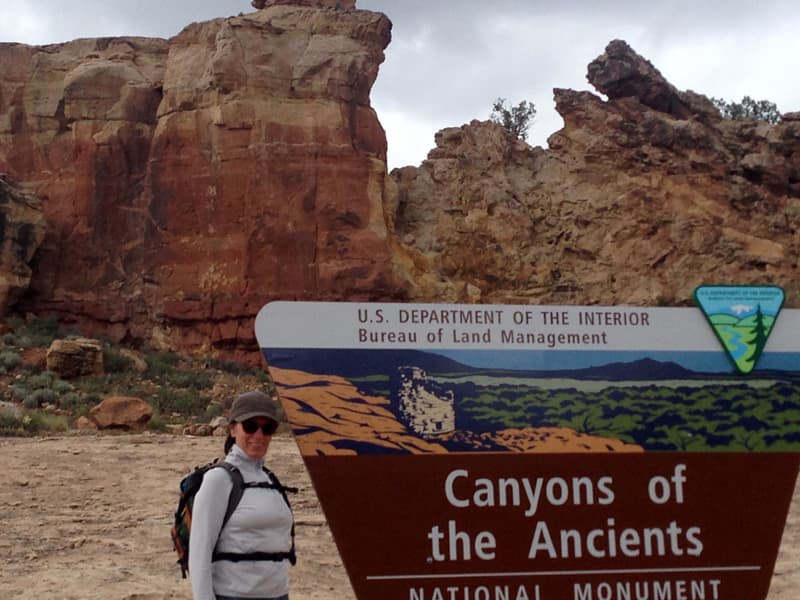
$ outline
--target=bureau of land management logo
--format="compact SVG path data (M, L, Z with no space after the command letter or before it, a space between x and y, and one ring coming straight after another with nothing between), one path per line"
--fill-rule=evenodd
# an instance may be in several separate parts
M754 369L772 331L784 301L784 291L777 286L723 285L706 285L697 287L694 293L695 301L702 311L735 367L741 374L748 374Z

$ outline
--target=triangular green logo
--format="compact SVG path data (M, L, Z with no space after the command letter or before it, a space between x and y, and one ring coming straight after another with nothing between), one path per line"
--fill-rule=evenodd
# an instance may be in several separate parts
M754 369L772 331L784 301L784 293L781 287L773 286L712 285L698 287L694 292L694 300L701 309L737 370L743 374L748 374Z

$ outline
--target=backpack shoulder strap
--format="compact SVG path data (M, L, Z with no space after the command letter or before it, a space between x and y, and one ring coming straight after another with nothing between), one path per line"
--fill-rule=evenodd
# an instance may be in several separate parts
M288 497L286 496L286 492L293 493L298 493L298 488L283 485L275 474L274 472L273 472L265 466L261 467L265 473L269 476L273 483L273 487L281 492L286 500L287 504L289 504Z
M275 474L265 466L262 466L263 471L266 473L273 483L272 487L274 487L281 495L290 511L293 512L286 492L297 493L299 488L284 486ZM295 565L297 560L296 556L295 535L295 522L292 514L291 537L291 548L287 557L290 562L290 564Z
M244 484L243 477L239 469L230 463L224 461L220 461L213 466L223 468L229 473L232 480L232 489L228 499L228 502L222 525L224 527L241 500L245 485Z

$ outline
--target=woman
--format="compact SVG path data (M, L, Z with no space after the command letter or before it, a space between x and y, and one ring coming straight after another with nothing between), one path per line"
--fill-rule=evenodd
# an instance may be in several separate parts
M189 551L189 568L194 600L288 600L290 553L293 561L293 517L283 493L274 487L276 481L263 469L263 461L279 421L278 404L258 390L239 395L231 406L229 432L225 445L225 462L232 464L240 471L245 484L241 500L223 527L223 521L234 482L227 469L215 468L208 471L194 500Z

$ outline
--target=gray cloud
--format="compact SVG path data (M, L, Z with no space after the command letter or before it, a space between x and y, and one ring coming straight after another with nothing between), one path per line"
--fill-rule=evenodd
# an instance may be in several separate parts
M372 94L372 102L388 134L390 166L419 163L433 145L433 134L439 129L489 117L492 100L501 95L514 103L526 99L535 102L538 113L529 141L545 145L547 137L562 125L553 109L552 88L591 89L585 78L587 64L602 52L608 41L620 37L655 65L676 87L737 101L745 94L774 101L782 111L800 110L800 88L794 80L796 57L800 55L800 14L793 0L767 0L756 5L742 0L719 1L664 0L650 3L637 0L404 0L356 0L359 8L384 12L393 21L393 39ZM42 44L65 41L79 37L129 35L172 37L188 23L253 11L248 0L194 0L188 3L157 0L85 0L67 6L55 0L4 0L0 5L0 40Z

